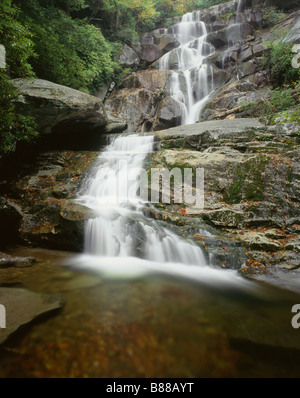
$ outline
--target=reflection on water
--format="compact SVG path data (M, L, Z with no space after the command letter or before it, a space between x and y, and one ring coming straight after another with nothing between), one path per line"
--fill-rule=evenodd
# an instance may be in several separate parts
M60 293L66 301L63 308L24 327L7 341L0 350L0 377L290 377L299 377L300 330L291 328L291 306L300 301L299 294L268 285L267 281L257 281L242 280L233 273L214 270L203 270L198 274L191 267L190 274L179 267L173 275L167 272L162 273L158 264L142 264L144 272L134 278L120 278L120 267L115 268L114 278L97 265L91 263L88 271L78 267L78 262L72 254L35 249L17 249L10 254L19 255L33 255L40 261L31 268L0 270L1 285L23 283L31 291L50 293ZM113 261L107 257L106 269L112 269ZM140 264L131 264L136 271ZM119 265L127 266L121 258ZM70 266L71 259L77 267Z

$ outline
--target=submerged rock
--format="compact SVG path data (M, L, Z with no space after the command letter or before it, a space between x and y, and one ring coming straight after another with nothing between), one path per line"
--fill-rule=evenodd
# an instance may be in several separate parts
M16 257L5 254L0 252L0 268L17 267L23 268L24 267L31 267L36 261L37 260L33 257Z
M0 302L5 307L6 313L6 328L0 329L0 344L4 343L10 335L11 335L21 327L29 323L41 315L57 310L63 306L63 301L61 295L49 295L32 292L26 289L20 288L0 287Z

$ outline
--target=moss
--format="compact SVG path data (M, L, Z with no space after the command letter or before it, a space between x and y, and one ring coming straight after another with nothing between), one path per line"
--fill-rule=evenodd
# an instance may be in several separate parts
M225 202L232 204L241 202L242 200L253 201L262 201L264 198L264 185L263 174L267 163L269 159L267 156L260 155L256 157L251 159L241 165L239 165L236 171L236 176L235 180L229 188L227 192L224 193L223 198Z
M180 139L163 140L161 144L162 148L165 149L174 149L172 148L183 149L185 146L185 139L183 138L178 138Z

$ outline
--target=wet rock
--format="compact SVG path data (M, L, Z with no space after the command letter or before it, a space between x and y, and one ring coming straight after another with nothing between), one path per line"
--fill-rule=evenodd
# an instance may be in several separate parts
M36 261L37 260L33 257L14 257L0 252L0 268L17 267L21 267L21 268L25 267L29 267L33 265Z
M219 31L218 31L208 34L206 40L210 43L217 49L222 47L226 45L227 43L227 34L226 29L224 29Z
M6 312L6 329L0 329L0 344L4 343L10 335L11 335L21 327L29 323L41 315L57 310L63 306L63 301L61 295L50 295L35 293L26 289L5 287L0 287L0 303L5 306Z
M22 208L22 215L18 235L19 242L27 246L37 246L47 248L74 251L81 251L83 247L84 220L93 215L91 211L83 206L77 205L69 200L74 198L85 177L85 173L90 169L98 156L98 152L53 151L40 154L29 168L29 172L23 176L15 183L14 190L16 201Z
M173 35L162 35L158 41L157 45L163 54L167 53L167 52L171 51L176 48L179 47L180 43Z
M65 220L72 221L84 221L88 219L94 218L98 215L93 210L83 205L70 201L65 201L62 206L61 209L60 214Z

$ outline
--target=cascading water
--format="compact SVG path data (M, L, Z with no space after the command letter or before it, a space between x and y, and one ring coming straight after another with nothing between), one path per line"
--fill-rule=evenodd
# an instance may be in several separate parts
M154 136L127 135L116 138L100 156L98 170L86 182L85 192L78 198L78 202L92 209L97 213L97 217L87 221L85 229L85 253L93 255L116 257L139 257L147 260L154 261L205 265L206 261L202 250L197 246L181 238L169 230L143 215L142 209L146 204L137 193L137 180L147 153L152 151Z
M162 223L146 217L143 212L144 207L152 205L148 202L141 199L137 192L136 179L140 174L146 156L153 149L154 137L138 135L123 135L114 139L110 145L99 156L98 163L91 176L87 179L77 202L94 210L96 217L88 220L85 225L85 244L84 253L71 263L76 266L96 270L109 277L134 277L153 272L187 278L217 287L231 286L230 288L253 290L253 285L239 276L232 270L224 271L211 267L212 255L207 256L200 247L176 234Z
M253 285L243 279L234 271L225 271L212 268L213 256L204 253L202 249L191 241L182 238L161 222L147 218L142 210L153 205L146 200L142 200L137 193L137 182L147 154L153 150L154 136L135 135L121 135L114 139L99 156L98 164L93 173L86 181L77 202L94 210L96 216L85 223L85 242L84 253L78 260L76 265L101 270L105 275L132 276L150 272L161 272L212 284L216 287L228 284L232 287L253 289ZM170 85L171 96L181 104L183 111L183 124L198 122L203 107L214 89L213 78L213 68L205 62L206 57L214 53L215 48L206 41L207 29L205 24L201 19L200 11L183 15L181 22L168 29L168 34L174 34L181 44L180 47L166 54L160 61L160 70L172 70Z
M214 88L213 79L213 68L205 63L205 59L215 51L214 47L206 41L207 33L207 28L205 24L201 19L201 14L199 10L198 12L189 13L183 16L180 22L166 30L166 33L174 35L180 44L180 46L166 54L160 59L159 64L160 70L172 70L169 89L171 97L175 99L180 105L182 109L182 124L191 124L199 121L201 112Z

